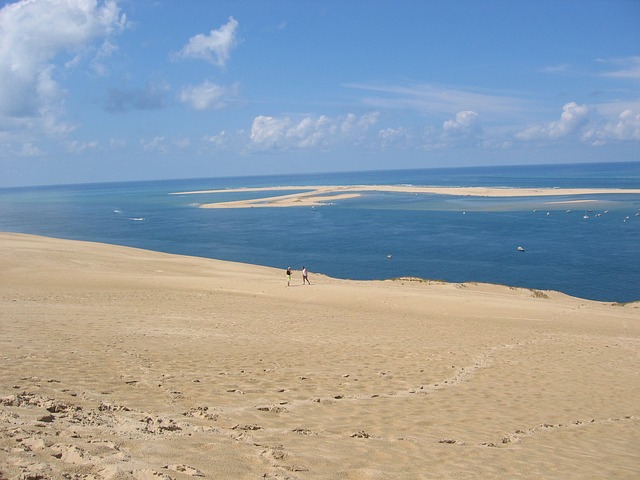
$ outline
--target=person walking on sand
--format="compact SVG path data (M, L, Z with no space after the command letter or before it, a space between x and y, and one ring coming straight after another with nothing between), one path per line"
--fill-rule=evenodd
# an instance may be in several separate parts
M310 285L310 283L308 277L308 273L306 267L302 266L302 271L303 285L305 285L305 282Z
M286 271L287 281L287 286L290 286L291 278L291 267L288 267Z

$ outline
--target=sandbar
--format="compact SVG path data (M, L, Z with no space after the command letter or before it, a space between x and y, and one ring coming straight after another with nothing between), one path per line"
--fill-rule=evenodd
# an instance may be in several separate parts
M322 206L341 200L358 197L367 192L384 192L486 197L530 197L617 194L640 194L640 189L604 189L582 188L511 188L489 187L441 187L398 185L351 185L347 186L286 186L205 190L182 192L173 192L172 195L190 195L276 191L287 190L300 190L296 193L274 196L241 200L206 203L199 205L200 208L243 208L266 207Z
M293 272L293 285L287 288L284 269L173 255L124 247L0 232L0 478L187 479L194 477L236 479L478 479L537 479L636 478L640 468L640 303L617 304L584 300L553 292L474 283L454 284L415 278L380 281L351 281L331 278L310 270L311 285L303 286L299 269Z

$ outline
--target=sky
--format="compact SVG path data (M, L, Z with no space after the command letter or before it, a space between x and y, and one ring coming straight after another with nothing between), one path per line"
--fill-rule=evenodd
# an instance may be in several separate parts
M640 1L636 0L501 0L401 0L242 0L25 0L0 3L0 187L119 181L468 166L640 161Z

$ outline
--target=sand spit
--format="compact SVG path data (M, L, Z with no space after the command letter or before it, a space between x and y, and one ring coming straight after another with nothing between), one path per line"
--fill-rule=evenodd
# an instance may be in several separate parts
M593 302L556 293L481 284L449 284L412 278L368 282L337 280L310 272L311 285L302 286L300 272L294 272L293 285L287 288L283 270L98 244L0 233L0 479L259 479L512 479L638 478L640 463L640 305Z
M437 187L394 185L353 185L351 186L291 186L192 191L188 192L175 192L171 195L194 195L205 194L294 190L301 190L297 193L275 196L235 201L230 201L202 204L199 208L242 208L265 207L318 206L326 205L335 201L362 196L362 192L386 192L447 195L459 196L502 197L529 197L610 194L640 194L640 189L571 189L541 188L509 188L487 187Z

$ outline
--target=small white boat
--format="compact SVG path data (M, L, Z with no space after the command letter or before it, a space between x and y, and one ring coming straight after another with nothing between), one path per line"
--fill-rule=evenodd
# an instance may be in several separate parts
M517 249L518 251L523 252L526 250L521 246L518 246Z
M390 253L388 256L387 254L387 259L392 259L393 257Z

